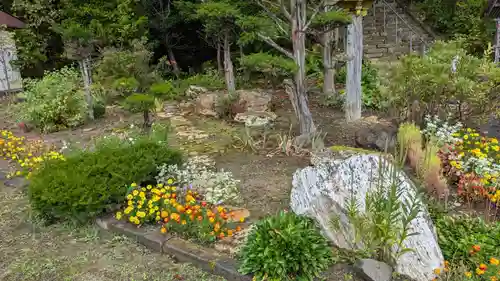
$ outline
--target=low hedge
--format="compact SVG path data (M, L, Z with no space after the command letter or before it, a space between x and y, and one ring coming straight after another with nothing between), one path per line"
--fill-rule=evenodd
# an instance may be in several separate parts
M81 223L85 222L113 208L117 204L122 202L127 190L128 185L132 182L142 183L154 181L154 177L158 166L164 164L180 164L182 160L181 153L166 146L150 140L142 140L132 144L110 145L98 146L95 151L84 151L68 157L65 161L56 161L48 162L32 177L29 188L29 196L32 207L41 217L50 222L68 220Z

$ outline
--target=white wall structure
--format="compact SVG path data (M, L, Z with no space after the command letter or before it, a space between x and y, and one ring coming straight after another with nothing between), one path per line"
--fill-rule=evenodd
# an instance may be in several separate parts
M22 89L22 79L19 70L13 66L12 62L17 59L15 41L14 41L11 33L4 30L0 30L0 92L16 91Z

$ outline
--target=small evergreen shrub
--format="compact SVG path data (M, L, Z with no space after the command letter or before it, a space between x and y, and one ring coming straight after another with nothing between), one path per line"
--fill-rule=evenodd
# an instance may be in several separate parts
M245 244L242 249L240 256L241 261L240 272L244 274L254 273L256 280L312 280L319 275L322 271L326 270L332 261L332 249L328 244L326 239L320 233L311 219L302 216L298 216L293 213L281 212L278 215L272 216L257 222L254 228L249 235Z
M128 185L132 182L153 182L159 165L167 164L169 165L180 164L182 158L180 153L166 146L147 139L140 139L133 142L109 142L96 146L94 151L83 151L69 157L64 161L53 161L49 162L33 175L29 188L29 196L32 207L45 219L49 221L55 221L68 220L76 222L85 222L103 213L122 201L127 192Z
M82 85L81 78L77 70L70 68L64 68L51 72L46 72L44 76L41 80L32 80L26 81L24 94L26 101L20 105L19 112L19 118L32 124L43 132L47 132L56 131L67 128L75 127L82 124L85 120L87 113L87 107L82 89Z

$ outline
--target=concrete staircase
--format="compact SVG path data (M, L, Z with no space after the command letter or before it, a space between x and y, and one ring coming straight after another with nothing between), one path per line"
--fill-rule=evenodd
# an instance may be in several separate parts
M431 42L435 40L437 36L426 26L422 23L410 12L405 10L398 0L376 0L372 8L368 11L368 15L363 18L364 38L364 52L366 57L371 59L384 58L393 58L411 52L424 52L429 46Z

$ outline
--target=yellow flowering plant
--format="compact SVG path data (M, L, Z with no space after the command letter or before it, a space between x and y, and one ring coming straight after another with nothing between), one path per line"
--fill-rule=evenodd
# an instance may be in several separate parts
M469 128L465 128L451 134L455 142L444 146L439 153L444 166L444 170L451 182L457 184L459 194L466 198L468 202L485 199L485 198L496 204L500 197L499 188L500 166L499 162L500 158L500 147L497 139L481 136L476 130Z
M31 174L40 167L42 163L48 160L65 160L65 157L60 153L56 151L54 146L49 146L44 143L43 140L28 140L24 137L19 137L15 135L10 131L4 130L0 130L0 148L3 159L17 164L18 169L7 175L8 178L16 176L25 176L26 178L30 178Z
M161 233L172 232L187 238L196 240L202 243L209 243L228 236L232 236L236 232L241 231L241 226L236 224L244 221L243 217L235 222L233 213L224 207L212 205L203 200L202 196L196 192L188 189L180 190L176 186L173 179L169 179L165 185L161 184L141 186L133 182L130 186L126 198L126 206L120 211L116 213L115 217L119 220L126 220L135 225L140 226L144 224L153 223L161 224Z

